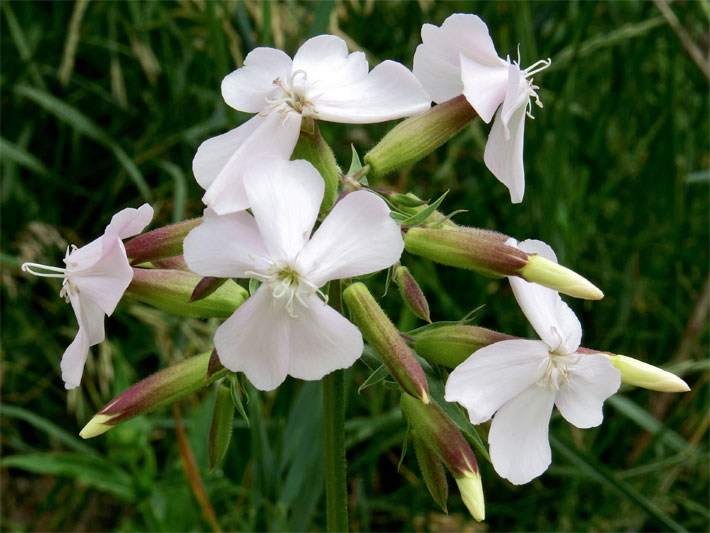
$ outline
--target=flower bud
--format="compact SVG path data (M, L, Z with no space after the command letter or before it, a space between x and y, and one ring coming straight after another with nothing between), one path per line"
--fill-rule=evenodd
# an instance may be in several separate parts
M198 285L203 277L195 273L175 270L133 268L134 275L126 293L145 303L177 315L197 318L228 317L248 298L248 292L232 280L228 280L213 292L199 300L188 303Z
M470 325L448 325L426 331L416 336L413 346L417 354L431 362L454 368L460 364L479 349L497 342L514 339L515 337L484 328Z
M591 300L599 300L603 298L603 292L586 279L575 272L565 267L536 254L529 254L527 263L517 275L530 282L534 282L574 297Z
M370 168L368 178L372 183L378 178L396 169L412 164L426 156L458 133L463 127L478 115L462 94L448 101L433 107L424 113L404 120L387 133L383 139L365 155L364 161Z
M351 285L343 293L343 298L347 305L353 322L357 325L366 341L374 348L393 377L407 393L426 403L430 402L427 382L424 372L411 351L394 326L363 283L358 282Z
M407 267L399 266L396 271L395 276L395 280L398 286L401 297L404 302L414 315L430 323L431 323L430 312L427 300L421 289Z
M307 117L303 121L309 120L309 128L301 130L298 141L291 157L291 160L304 159L310 162L323 177L325 184L324 194L320 209L323 214L331 210L337 198L340 175L340 170L330 147L320 133L317 122Z
M86 425L80 433L81 437L86 439L102 434L118 424L148 411L171 403L211 383L224 376L229 371L223 368L213 373L210 377L206 378L208 364L211 352L205 352L160 371L134 385L106 404Z
M182 255L182 241L188 233L202 222L202 218L194 218L178 223L159 228L137 236L125 243L125 247L126 253L132 265L139 264L170 257Z
M686 392L691 390L686 382L677 376L669 372L652 365L624 355L617 355L601 352L599 354L607 357L614 367L620 371L621 377L623 383L656 391L667 392Z
M404 393L401 397L400 404L405 417L409 423L414 437L419 439L435 453L453 475L461 492L462 497L473 518L479 521L485 518L484 501L480 475L475 457L468 443L459 430L439 406L434 403L425 404Z

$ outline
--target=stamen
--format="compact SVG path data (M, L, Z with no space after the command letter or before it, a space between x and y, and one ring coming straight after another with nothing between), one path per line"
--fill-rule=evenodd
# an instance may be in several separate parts
M539 60L525 69L523 72L525 73L525 77L528 78L548 68L551 64L551 58L546 58L548 59L543 59Z
M56 278L65 278L65 269L57 267L49 266L30 262L26 262L21 265L21 269L23 272L27 272L39 277ZM48 271L48 272L39 272L32 269L34 268L42 269ZM53 272L55 273L47 273L49 272Z

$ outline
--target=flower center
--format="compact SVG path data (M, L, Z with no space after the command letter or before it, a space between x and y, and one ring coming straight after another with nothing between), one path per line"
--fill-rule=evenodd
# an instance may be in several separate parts
M26 262L21 265L21 270L39 277L54 278L63 278L62 288L59 294L68 304L70 301L70 295L80 294L77 286L72 283L66 269L32 262ZM70 255L78 248L74 245L67 246L64 262L68 265L73 266L77 266L76 262L70 260Z
M521 69L522 72L528 84L528 90L529 98L526 113L529 118L534 119L532 112L532 102L531 98L534 98L536 104L539 108L543 108L543 105L537 92L540 86L534 85L532 76L548 68L551 64L550 58L546 59L542 59L536 62L525 69ZM519 67L520 58L518 50L518 62L516 63Z
M274 111L279 111L285 113L294 111L304 116L312 116L317 118L317 113L313 103L305 97L304 93L305 83L307 76L306 72L302 70L296 70L291 76L290 80L286 83L278 77L273 82L274 90L270 93L275 96L266 96L265 99L268 106L266 113ZM302 75L303 81L299 83L298 79Z
M568 382L570 378L570 368L571 364L567 355L557 355L553 353L549 353L550 356L546 363L545 371L542 377L538 380L537 384L544 387L554 389L555 391L559 390L560 386Z

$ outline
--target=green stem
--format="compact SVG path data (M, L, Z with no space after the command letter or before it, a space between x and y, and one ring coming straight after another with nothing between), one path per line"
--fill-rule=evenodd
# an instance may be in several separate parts
M338 370L323 377L323 425L325 449L324 453L326 501L327 531L348 531L345 441L345 409L344 386L344 370ZM341 293L339 281L331 281L329 295L329 301L331 306L340 312L341 306Z

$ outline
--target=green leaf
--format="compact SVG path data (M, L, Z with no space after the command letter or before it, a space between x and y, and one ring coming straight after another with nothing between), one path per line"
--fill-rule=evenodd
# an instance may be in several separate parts
M56 454L42 453L8 456L0 460L0 466L7 468L13 467L39 474L47 475L66 476L77 479L89 486L110 493L123 500L131 501L135 499L132 477L122 469L102 458L73 453L60 453Z
M209 439L208 450L211 472L221 462L227 452L232 433L233 426L234 404L231 397L231 388L227 384L223 382L218 389L209 434Z
M413 437L415 454L422 474L422 477L429 492L436 504L445 512L447 512L448 484L444 467L442 463L434 452L420 439Z
M351 144L352 153L352 157L350 167L346 175L348 177L352 176L362 169L362 164L360 160L359 156L354 145Z
M249 418L244 407L242 400L242 392L237 378L234 374L230 376L230 393L232 401L234 406L241 416L245 421L248 428L250 424Z
M358 389L358 394L360 394L363 390L380 382L387 378L390 374L384 364L381 364L362 384Z
M407 218L401 222L402 225L411 226L415 226L420 224L424 222L439 206L447 195L449 191L448 190L440 196L437 200L416 214L412 216Z
M38 175L43 176L47 174L48 170L40 160L26 150L2 137L0 137L0 158L3 160L10 160L16 164L24 167Z

